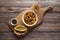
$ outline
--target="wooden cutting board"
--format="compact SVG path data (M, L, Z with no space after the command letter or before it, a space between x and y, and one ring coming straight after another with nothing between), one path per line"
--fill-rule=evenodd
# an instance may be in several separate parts
M45 12L53 8L49 6L44 8L41 8L38 5L33 5L30 9L36 12L37 15L38 15L38 21L37 24L31 27L28 26L26 26L28 30L28 32L27 33L33 29L35 28L38 27L39 24L42 22L43 16L45 14ZM17 15L17 17L14 18L17 20L17 25L24 25L25 26L22 21L22 16L24 13L23 13L25 10L21 12L19 15ZM14 31L14 26L13 26L10 24L10 21L9 21L9 26L13 32ZM22 36L19 36L15 34L14 32L13 33L18 37L22 37ZM27 10L26 10L27 11ZM23 36L24 36L24 35Z

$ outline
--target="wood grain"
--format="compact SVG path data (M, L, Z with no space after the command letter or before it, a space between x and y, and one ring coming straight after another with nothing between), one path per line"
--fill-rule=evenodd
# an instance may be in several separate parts
M22 40L60 40L60 33L41 33L41 32L31 32L27 34L26 36L24 36L24 38ZM3 33L1 31L0 36L1 38L0 38L1 40L17 40L17 38L12 34L12 32L3 32ZM19 37L20 40L21 40ZM2 33L2 34L1 33Z
M15 7L10 6L12 7L8 6L10 7L0 7L0 12L14 12L15 14L15 12L19 13L24 10L30 7L27 6L26 8L25 6L23 7L20 6L20 7L15 6L17 7L13 6ZM54 9L48 12L53 13L51 12L55 13L59 13L58 12L60 13L60 7L54 7ZM43 6L42 5L42 7L43 7ZM45 7L45 6L44 5L44 7Z
M23 36L25 37L21 39L24 40L60 40L60 0L0 0L0 40L18 40L15 36L10 29L7 24L10 19L15 17L22 11L27 8L28 8L33 4L39 3L37 4L42 7L46 7L46 6L50 5L54 6L54 9L50 11L48 11L45 15L43 19L43 22L36 28L30 32L25 36ZM19 40L21 40L20 37Z
M50 5L56 6L60 6L59 3L60 5L60 1L58 0L42 0L44 1L40 0L35 0L37 1L33 0L24 0L26 1L18 0L7 0L9 1L5 0L4 1L3 3L3 0L0 0L0 5L3 6L31 6L33 4L39 3L37 4L46 6L47 5L47 6ZM55 3L54 4L54 2L55 2ZM47 4L47 3L48 3L49 4Z

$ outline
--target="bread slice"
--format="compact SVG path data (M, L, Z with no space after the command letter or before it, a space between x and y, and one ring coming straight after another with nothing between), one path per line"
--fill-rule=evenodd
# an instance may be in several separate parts
M26 29L28 28L22 25L17 25L19 26L14 27L14 33L18 35L22 35L26 34L28 29Z

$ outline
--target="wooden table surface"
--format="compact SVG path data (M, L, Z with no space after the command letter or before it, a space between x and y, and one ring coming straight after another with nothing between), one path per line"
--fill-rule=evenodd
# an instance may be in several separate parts
M24 40L60 40L60 0L0 0L0 40L18 40L10 29L8 25L7 25L9 20L12 18L16 17L22 10L23 9L25 9L31 7L32 4L38 3L41 7L45 7L50 5L54 6L54 9L50 11L47 12L44 17L43 20L42 24L41 24L36 28L30 32L25 36L21 39ZM20 38L19 40L21 40Z

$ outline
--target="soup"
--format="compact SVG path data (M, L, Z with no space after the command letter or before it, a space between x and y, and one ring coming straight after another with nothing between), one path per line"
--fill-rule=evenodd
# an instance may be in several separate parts
M25 23L29 24L30 25L34 24L36 20L36 16L33 12L29 12L24 15L24 19Z

